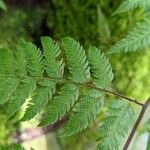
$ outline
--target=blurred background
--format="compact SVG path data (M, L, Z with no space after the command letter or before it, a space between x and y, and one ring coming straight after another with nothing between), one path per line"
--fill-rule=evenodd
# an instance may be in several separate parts
M59 39L65 36L70 36L79 41L85 48L89 45L94 45L105 51L113 45L117 41L123 37L137 22L143 19L143 14L144 10L141 8L136 9L132 12L131 12L117 16L112 16L112 14L120 4L120 0L42 0L0 0L0 48L8 47L15 51L16 41L20 38L24 38L25 40L34 42L36 45L41 46L40 37L46 35L51 37L56 40L61 40ZM36 130L37 118L35 118L29 122L27 122L20 124L17 121L17 116L6 122L5 114L1 113L4 108L0 107L0 143L1 147L5 147L7 145L12 143L21 142L22 144L27 150L31 148L31 147L36 150L94 150L95 146L95 140L97 136L95 130L96 123L91 127L86 130L87 131L68 138L62 139L57 136L57 130L49 132L49 129L41 130ZM144 102L150 95L150 50L142 50L137 52L113 55L110 58L115 76L114 85L117 90L126 95ZM131 150L146 150L146 145L150 143L150 120L149 116L150 110L148 110L147 114L146 114L142 124L138 130L131 146ZM23 141L20 140L20 134ZM30 127L30 131L26 129Z

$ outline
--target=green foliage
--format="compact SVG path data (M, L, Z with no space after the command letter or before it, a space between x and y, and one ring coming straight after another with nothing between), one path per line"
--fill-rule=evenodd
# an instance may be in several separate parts
M100 138L100 142L97 148L97 150L110 150L114 149L115 150L119 149L120 145L123 141L123 140L128 132L134 120L134 111L130 104L128 102L121 100L113 100L109 105L107 113L102 125L100 126L99 130Z
M8 118L9 118L14 115L14 113L18 111L25 102L28 97L30 97L30 95L35 88L35 84L36 84L35 80L30 78L26 78L28 79L23 79L20 83L16 89L13 94L8 101L8 106L6 108L6 114Z
M6 77L4 76L10 74L11 76L14 72L14 59L12 51L11 51L8 49L4 50L6 49L0 49L0 65L1 63L0 72L0 76L1 74L0 79L1 82L0 87L0 95L1 93L0 104L6 103L5 102L9 99L9 97L15 90L15 89L19 83L19 80L16 78L12 78ZM2 89L5 87L5 90ZM9 95L8 93L9 90Z
M0 135L0 148L1 150L1 145L6 145L10 143L11 141L11 137L10 136L11 132L15 129L14 128L11 122L8 122L8 121L5 116L5 114L1 114L0 117L0 132L1 130Z
M91 67L92 76L95 80L95 84L96 83L98 87L107 88L111 88L111 82L113 79L113 74L111 66L109 63L109 61L105 55L100 50L93 46L91 46L88 51L88 56Z
M44 51L45 63L45 67L47 74L51 77L57 78L61 78L63 74L64 65L63 60L64 59L62 59L58 61L57 58L60 54L60 52L61 52L58 44L57 43L53 43L55 42L50 38L44 37L41 39L42 41Z
M27 9L27 12L17 8L1 14L0 27L0 47L3 48L7 46L15 48L16 39L17 39L21 36L29 40L32 36L36 44L40 45L39 39L40 35L49 35L57 39L65 35L70 35L76 39L80 40L84 45L92 43L102 49L106 49L123 36L125 32L134 25L137 20L143 16L138 8L134 11L130 12L126 15L111 17L112 12L117 5L119 1L115 0L108 1L102 0L96 0L92 1L88 0L82 0L70 1L66 0L62 1L54 0L56 1L50 1L50 8L45 5L41 5L43 8L44 14L39 14L39 10L33 12L33 9ZM69 85L64 82L64 78L71 81L74 74L76 77L74 81L80 80L77 77L80 72L75 74L70 70L65 48L52 40L44 37L43 52L37 51L36 46L23 40L19 41L11 63L9 64L14 66L10 77L0 76L0 95L2 95L0 101L2 112L11 104L8 104L10 99L18 88L20 88L24 79L28 77L34 78L36 85L27 95L25 99L21 99L21 103L27 104L26 112L22 120L31 120L36 114L43 113L43 118L46 117L48 121L44 124L50 124L52 118L52 123L60 119L64 116L76 116L74 110L82 101L85 97L89 98L85 87L73 84L79 91L79 97L74 99L64 99L64 92L60 94L62 87ZM124 54L114 55L111 57L111 61L114 65L113 70L117 78L113 82L117 89L132 97L144 100L149 96L149 57L148 51L142 51L132 54L127 52L127 58ZM90 70L90 78L85 79L85 83L83 78L81 84L93 84L93 85L101 88L112 89L112 85L111 83L113 76L111 76L111 68L107 63L108 58L103 58L103 54L99 49L95 50L93 46L91 52L85 49L85 59L89 62ZM135 37L131 36L125 43L121 43L124 47L118 48L117 52L122 52L126 50L126 46L128 51L142 49L134 43L128 45L132 40L138 38L141 32ZM127 1L132 4L128 5L125 1L121 11L128 9L132 10L137 7L143 7L142 3L146 3L146 0L138 0L134 1ZM73 142L69 143L71 147L66 147L63 149L70 149L75 148L77 142L80 144L80 149L82 149L84 144L85 136L81 137L82 141L78 139L76 142L73 137ZM84 75L85 66L82 68L78 63L79 68L74 67L78 61L74 61L72 68L81 69L83 77ZM148 31L145 24L144 34L143 31L143 27L138 29L145 35L146 31ZM83 128L84 125L74 128L77 131ZM45 28L45 20L46 18L49 29ZM86 124L88 117L84 117L84 123ZM92 56L92 62L90 61L89 52ZM57 51L56 54L51 57L54 51ZM49 9L45 13L45 6ZM144 44L143 39L138 40L143 42L140 46ZM1 135L6 129L2 129ZM28 47L30 51L27 55ZM9 72L9 68L5 73ZM68 91L65 96L70 93ZM73 104L69 103L73 100ZM100 106L100 110L104 107ZM65 141L69 141L70 137ZM70 87L70 92L73 92ZM18 107L17 111L21 109ZM3 57L3 51L1 56ZM114 48L114 53L116 53Z
M21 37L20 36L25 39L29 39L30 40L32 39L30 33L29 34L26 28L27 18L27 14L22 10L18 8L19 9L15 9L11 8L9 11L1 13L0 26L0 48L4 48L8 47L12 49L12 48L14 49L16 45L17 40Z
M58 120L59 120L67 113L77 100L79 95L79 91L77 87L75 85L71 84L67 84L65 85L61 88L61 89L59 93L59 95L55 96L52 100L47 109L46 114L43 118L41 122L41 125L50 124L52 124ZM49 117L50 116L52 117Z
M82 83L87 82L90 77L90 71L89 64L86 57L85 52L83 49L83 47L77 42L70 38L63 38L62 40L62 44L66 53L68 69L69 69L71 76L70 78L69 76L69 79L74 81L77 82Z
M7 49L0 49L0 65L1 63L0 74L2 75L13 74L14 70L13 65L14 67L13 62L14 64L13 52L11 50Z
M117 10L113 13L115 14L119 14L125 12L127 12L134 9L138 7L145 7L143 8L148 7L150 6L150 1L148 0L124 0Z
M17 49L15 53L15 61L16 59L15 64L16 67L15 70L16 68L15 73L17 75L22 76L26 75L27 67L27 62L25 52L25 44L24 40L20 39L21 40L18 40L16 48Z
M45 81L42 81L36 84L38 84L38 89L35 90L34 95L33 95L31 100L29 101L29 105L27 106L28 108L27 107L26 112L22 120L22 121L25 120L29 120L33 118L38 112L40 112L52 97L52 96L55 91L55 82L47 80L43 80Z
M27 62L28 66L27 67L29 68L27 68L30 75L33 76L42 76L43 72L42 58L41 51L38 49L37 48L35 45L29 42L25 43L25 45L26 45L24 50L29 52L26 53Z
M85 96L80 99L79 103L76 104L73 110L73 112L72 116L71 116L69 121L64 128L64 130L62 134L62 136L69 136L74 134L85 129L90 125L91 125L96 118L96 117L100 111L100 110L102 106L103 98L103 94L101 93L96 94L95 91L90 91L92 94L92 96L89 92L88 95Z
M16 150L25 150L25 148L23 148L21 144L11 144L13 145L4 146L0 146L0 150L9 150L7 149Z
M148 17L149 18L145 18L142 23L137 24L137 26L132 29L126 36L127 37L125 37L119 41L107 51L107 54L117 53L122 52L135 51L139 49L141 50L142 49L148 48L150 45L150 28L149 30L150 22L150 18Z
M0 8L5 11L7 11L7 8L5 3L4 0L0 0Z
M148 119L142 126L139 130L139 133L143 133L148 132L150 133L150 119Z
M106 94L99 90L88 89L94 87L99 87L107 89L110 89L113 78L112 69L108 59L104 54L95 47L90 47L87 54L81 45L73 39L68 37L62 39L62 47L64 51L64 55L60 55L61 51L57 43L50 38L43 36L42 41L43 51L41 52L34 44L20 40L17 45L17 49L15 52L11 52L2 48L1 53L2 60L0 62L0 66L8 66L0 70L0 76L8 82L12 82L11 86L7 87L8 85L4 84L4 87L1 88L1 92L3 96L2 99L3 106L6 106L6 113L8 119L20 110L22 106L29 98L26 110L23 118L21 119L24 121L32 119L37 114L45 110L42 120L41 125L52 124L66 115L69 115L69 120L65 126L62 136L70 136L86 128L93 123L103 106L104 96ZM119 128L115 133L119 135L121 131L124 136L128 131L128 126L127 128L122 116L128 119L128 125L133 124L130 120L134 114L132 109L122 100L121 102L116 100L109 109L113 116L114 119L112 123L114 128L118 128L118 120L122 122L120 123L123 128ZM6 86L10 92L9 95L6 95ZM116 110L120 114L118 115L113 114ZM23 58L24 62L20 62ZM62 61L66 59L66 63ZM13 83L15 78L17 81ZM22 69L20 65L23 65Z
M92 0L94 1L88 0L80 0L70 1L66 0L62 1L56 0L54 1L50 1L51 6L52 7L48 8L48 13L47 24L51 32L52 29L52 36L57 39L61 38L63 36L71 36L79 41L83 44L94 44L98 47L104 40L102 42L101 37L105 38L107 40L109 37L109 28L106 22L104 13L100 11L100 7L98 7L103 5L103 4L102 0ZM103 9L108 13L112 8L107 6ZM111 2L115 4L115 1ZM101 26L102 27L104 28L102 30ZM109 1L108 4L109 6Z
M134 53L128 52L126 54L119 53L116 55L112 55L111 59L111 63L116 77L117 76L114 81L113 79L113 86L114 84L118 91L124 91L124 94L130 96L128 97L133 97L136 99L140 99L144 102L147 97L149 97L149 92L148 92L150 89L149 85L150 83L149 77L150 69L149 62L150 64L150 52L148 48L147 50L143 51L138 51ZM117 79L121 79L119 81L119 83Z
M25 21L27 16L26 15L21 9L12 9L10 5L9 5L8 9L10 9L6 12L0 10L0 49L5 49L7 52L6 47L12 48L8 56L10 56L15 47L16 43L16 42L19 38L21 35L22 38L31 40L31 37L25 28L26 21ZM17 125L13 119L6 120L6 113L3 112L7 106L5 105L1 105L0 106L0 111L1 109L0 116L5 116L5 119L0 120L2 126L4 122L5 129L0 127L0 136L1 136L0 140L0 144L7 144L11 142L11 138L12 132L18 127L18 123ZM0 96L1 94L0 102L1 104L3 103L2 101L4 100L4 103L7 102L16 89L20 80L21 79L15 78L17 77L11 78L11 76L9 80L9 76L7 79L4 77L0 77L1 84L0 85ZM12 70L15 70L15 72L17 75L16 68L18 69L18 67L12 64L15 63L13 59L12 62L9 63L14 66L13 67L8 69L9 73L11 71L13 72L11 73L12 75L14 71ZM7 57L7 55L3 55L0 51L0 61L5 57ZM9 67L9 64L6 65L4 64L3 68L1 65L0 70ZM23 59L22 60L20 56L20 61L19 63L23 63L24 62ZM5 93L4 90L1 90L2 86L5 87ZM20 64L20 65L23 70L23 66ZM12 60L9 58L9 62L10 61ZM6 58L4 59L7 60Z
M119 25L118 29L117 27L113 28L113 32L114 30L118 31L116 35L115 36L116 40L113 40L117 43L109 49L106 53L111 54L119 53L116 55L112 55L111 60L112 65L113 67L113 71L120 81L116 79L113 82L117 89L121 91L124 91L124 94L126 94L131 97L133 97L137 99L141 99L143 102L149 95L150 94L146 91L149 91L149 65L150 61L149 56L150 58L149 47L149 28L148 30L149 22L149 17L144 17L149 15L149 10L145 11L144 11L140 9L136 9L136 11L130 12L127 14L120 17L118 16L113 16L114 20L119 20L120 27ZM127 50L126 55L120 52L125 52L125 50ZM119 37L125 37L120 40L117 40L121 38ZM142 46L144 49L146 48L147 50L142 50ZM126 31L129 31L129 33L125 34ZM136 51L135 53L131 53L132 51ZM135 33L133 31L134 29ZM126 18L123 17L125 16ZM140 20L143 19L142 21Z
M148 138L146 150L150 150L150 133Z
M17 78L12 78L0 77L0 84L1 82L0 87L0 93L1 97L0 100L0 104L2 104L8 101L8 100L12 94L16 89L20 82L21 81ZM2 90L5 86L5 90L6 91ZM9 90L9 94L8 92Z
M32 43L20 40L17 45L17 50L12 54L11 50L9 56L13 58L7 61L7 56L4 55L3 50L0 54L0 59L2 66L6 66L6 69L0 68L2 75L0 75L0 95L2 95L0 101L1 106L5 111L8 107L10 109L7 114L8 118L19 111L23 104L27 104L25 114L21 121L23 121L32 119L36 114L42 113L42 120L41 125L52 124L63 117L67 115L69 120L65 127L63 135L69 136L86 128L93 123L100 110L103 108L103 99L89 95L86 85L91 84L100 88L113 89L112 84L113 76L111 67L104 53L100 50L92 46L86 52L79 43L69 38L62 39L61 45L49 38L43 36L42 41L43 50L41 51ZM45 24L41 26L40 22L42 17L35 12L25 13L19 10L17 13L15 10L2 15L0 22L1 33L0 40L0 47L4 48L8 45L14 48L16 41L20 35L29 39L29 34L34 38L35 42L39 45L39 36L43 31L43 34L49 34L56 39L68 35L74 37L79 40L84 44L93 43L102 49L107 49L115 41L119 39L127 28L133 26L135 20L134 17L134 12L130 13L127 18L116 16L117 18L109 17L111 13L119 1L103 1L95 0L91 2L90 0L76 1L56 1L58 0L49 2L52 4L50 10L48 7L48 21L49 31L45 30ZM149 80L147 79L149 59L149 54L145 58L146 53L144 52L139 54L144 56L142 58L138 53L127 57L123 55L117 59L115 55L112 63L117 63L115 68L112 71L116 73L115 86L123 91L132 97L136 97L143 100L146 91L149 95L148 91ZM132 51L149 47L148 34L149 19L145 20L136 27L137 29L123 40L120 44L121 45L108 52L109 54L127 51ZM147 1L137 1L128 8L123 4L121 12L124 8L127 9L132 10L137 7L141 7ZM30 34L26 33L26 27L29 27ZM137 56L139 61L144 63L133 63L137 60ZM33 20L35 15L36 14L38 19ZM141 86L144 84L147 91ZM68 90L62 89L69 86ZM142 39L138 38L142 35L144 35ZM133 40L133 44L129 42ZM135 71L131 71L133 67ZM30 81L33 85L29 85ZM96 94L92 91L92 95ZM142 70L137 69L142 67ZM81 115L82 120L79 119ZM35 24L31 21L34 20ZM140 95L144 96L141 98ZM133 1L128 2L133 3ZM133 78L131 83L131 78Z

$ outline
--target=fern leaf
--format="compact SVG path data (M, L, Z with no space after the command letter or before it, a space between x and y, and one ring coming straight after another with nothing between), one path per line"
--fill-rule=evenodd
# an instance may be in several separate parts
M11 50L7 49L0 49L0 75L10 75L14 74L14 59L13 52Z
M26 53L25 55L26 49L26 45L24 40L22 39L20 39L19 41L18 39L17 46L16 45L17 49L15 53L15 74L19 76L25 76L27 72L27 66Z
M58 44L54 42L51 38L47 37L42 37L41 39L43 47L44 54L45 60L45 68L48 75L48 76L56 78L61 78L63 74L64 66L63 60L62 58L59 62L57 59L57 58L59 55L61 51L60 52L60 48Z
M119 41L113 46L110 48L106 54L111 54L115 53L135 51L139 49L142 49L150 47L150 27L149 29L150 23L150 18L146 18L145 20L144 18L144 21L138 24L137 25L137 26L133 28L133 30L129 32L126 36L127 37L125 37Z
M43 68L42 57L41 51L33 44L29 42L25 42L25 47L27 58L28 70L30 75L33 76L42 76L43 72Z
M7 108L6 109L6 114L8 118L9 118L15 114L15 112L17 112L21 107L26 100L34 90L36 85L36 81L30 78L22 80L22 82L17 88L13 94L13 96L9 99Z
M8 78L4 77L0 77L0 104L3 104L8 101L8 100L17 87L19 85L20 81L18 78L14 78L10 77Z
M100 127L99 129L100 137L100 142L98 146L97 145L97 150L110 150L115 149L113 150L118 150L120 145L123 141L122 141L125 137L128 132L128 131L133 123L135 114L134 110L131 106L129 102L122 100L113 100L110 104L108 110L107 115L106 113L106 118L105 118L103 123Z
M43 80L45 81L41 81L38 86L34 92L34 94L31 98L31 101L29 102L29 106L26 107L28 107L22 120L23 121L29 120L31 119L39 112L45 107L48 102L52 97L52 96L55 91L55 82L48 80Z
M76 101L77 100L79 95L79 91L77 87L75 85L69 84L65 84L67 85L64 85L61 89L59 93L59 95L55 96L51 102L44 117L41 122L40 125L52 124L63 117L70 109Z
M133 10L138 7L142 7L146 8L150 6L150 1L148 0L124 0L123 2L119 7L114 13L113 15L118 14L125 12L127 12Z
M68 122L65 126L62 136L69 136L85 129L94 122L103 104L104 93L99 92L95 90L89 90L86 83L94 83L93 88L96 86L102 88L111 88L111 83L113 79L113 74L111 66L108 60L104 54L94 46L91 46L88 51L88 55L89 63L88 61L85 52L80 44L71 38L62 38L62 44L65 51L67 64L65 72L65 77L63 77L64 67L64 63L63 59L60 59L60 48L53 40L47 37L42 37L43 53L32 43L21 40L18 43L16 52L14 54L11 50L0 49L0 104L6 103L6 112L7 118L11 117L22 108L27 107L25 114L22 120L29 120L44 109L46 113L42 120L41 125L52 124L66 115L70 113L67 113L74 108ZM101 141L97 148L104 150L118 149L119 145L126 134L134 118L134 111L130 104L125 101L119 100L115 100L110 105L107 112L107 115L100 129L101 137ZM144 34L142 42L135 44L146 47L149 43L148 35L144 35L150 31L145 31L145 23L139 25L140 32L135 35L131 34L132 37L139 36ZM64 78L68 75L68 70L70 74L69 81ZM49 101L48 109L45 109L46 106ZM80 97L79 102L76 102L79 96ZM133 38L129 39L132 43ZM56 92L54 96L53 95L55 91L56 87ZM149 23L150 21L148 20L145 22ZM89 66L89 65L91 66L91 71ZM62 84L63 86L59 89Z
M91 72L93 79L94 77L94 82L98 87L107 88L111 88L111 81L112 81L114 76L112 70L111 66L109 62L109 61L104 54L105 53L103 53L95 47L94 46L90 46L92 47L89 47L88 51L88 55L89 61L91 68Z
M76 133L85 129L90 125L91 125L96 118L96 117L100 111L101 107L102 107L103 97L103 93L99 93L98 97L94 97L97 95L91 95L91 92L89 95L85 96L80 99L80 102L75 105L74 111L65 127L64 126L64 130L61 136L70 136Z
M77 42L71 38L67 37L62 39L62 44L64 48L66 54L67 60L67 64L71 75L69 79L74 81L76 82L83 83L89 80L90 76L90 71L89 64L86 57L85 52L83 49L83 47Z

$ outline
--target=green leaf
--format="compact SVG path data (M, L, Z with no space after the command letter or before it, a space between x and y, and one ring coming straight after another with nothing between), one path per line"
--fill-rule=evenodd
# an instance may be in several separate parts
M0 75L12 75L14 72L14 59L13 52L11 50L7 49L0 49Z
M117 10L115 11L113 15L119 14L125 12L127 12L133 10L138 7L144 7L145 8L150 7L150 1L148 0L124 0Z
M108 55L109 54L125 52L129 52L150 47L150 27L149 29L150 23L150 18L145 18L144 21L138 24L137 25L137 26L132 29L124 38L119 41L113 46L108 50L106 54Z
M26 56L27 58L26 53L26 44L24 40L23 39L19 39L21 40L18 40L16 48L17 48L16 52L15 53L15 65L16 69L15 67L16 71L15 69L15 74L21 76L25 76L27 72L27 63Z
M45 68L48 75L48 76L56 78L61 78L63 75L64 66L63 59L59 60L57 58L60 54L61 53L59 45L52 40L51 38L47 37L42 37L41 39L44 53L45 61Z
M29 42L25 42L24 40L19 40L17 46L17 51L14 52L7 49L0 49L0 104L4 104L5 113L8 119L20 110L26 110L25 114L22 120L29 120L44 109L46 112L43 116L41 125L52 124L66 116L67 116L71 113L69 120L65 126L62 136L70 136L85 129L94 122L102 107L103 103L104 93L91 89L96 89L96 87L110 89L113 78L113 74L111 66L108 59L100 50L93 46L90 47L88 51L88 60L85 51L79 43L72 39L67 37L62 39L62 43L64 50L64 58L67 62L67 64L64 71L64 66L63 59L60 59L61 51L57 43L56 43L51 39L47 37L42 37L43 53L33 44ZM114 100L109 106L103 123L100 129L100 143L97 148L98 149L107 150L118 149L123 139L126 135L134 119L134 111L130 104L124 100ZM135 44L146 47L149 42L148 37L140 43ZM141 32L134 36L140 36L142 33L141 31L146 29L144 25L139 27L140 31ZM47 109L45 108L48 102L49 102ZM24 111L19 118L20 119L24 113ZM146 31L142 32L146 35ZM132 37L129 41L133 41ZM145 21L149 23L149 20ZM78 97L79 101L77 103ZM65 75L62 73L65 72ZM90 70L89 64L91 68Z
M1 146L0 144L0 150L25 150L22 146L21 144L11 144L13 145L9 145Z
M100 4L97 6L97 30L99 38L102 44L103 43L108 43L108 42L110 38L110 28L109 27L107 17L106 19L105 15L101 9Z
M20 82L20 79L12 77L7 77L9 78L4 77L0 77L0 104L3 104L9 100L10 96L12 96L13 93L16 89Z
M6 112L7 118L9 118L15 114L15 112L17 112L21 107L28 97L30 97L30 95L34 90L36 86L36 81L30 78L27 79L21 81L23 82L17 87L17 88L13 94L13 96L9 99L7 109L6 107Z
M60 90L59 95L55 96L52 100L47 109L46 113L41 122L40 125L52 124L58 120L59 120L67 113L77 100L79 95L79 91L77 87L75 85L69 84L65 84Z
M77 133L78 132L82 131L82 130L87 128L87 127L93 123L101 109L103 101L103 93L99 93L97 96L97 94L93 95L92 93L96 91L93 90L92 92L88 92L90 93L86 96L82 97L78 103L76 104L72 114L70 118L69 119L68 123L65 125L64 130L61 136L70 136Z
M83 48L79 43L80 42L76 42L74 39L67 37L62 39L62 44L64 48L66 54L67 60L68 69L69 69L71 76L69 78L70 80L81 83L87 82L90 78L90 69L89 64L86 57L85 52Z
M27 105L28 108L27 108L24 116L22 120L23 121L29 120L31 119L39 112L45 107L48 102L52 97L52 96L55 91L55 82L48 80L43 80L45 81L41 81L38 86L34 92L34 94L31 98L31 102L30 100L28 107Z
M25 42L25 49L27 58L28 70L30 75L33 76L42 76L43 74L43 69L42 56L41 51L33 44L29 42Z
M14 145L10 146L10 149L15 150L25 150L25 148L20 144L12 144Z
M134 109L131 107L130 103L122 99L120 100L113 100L110 104L107 112L106 117L103 122L99 129L100 141L99 145L97 146L97 150L119 150L119 148L124 139L128 133L128 132L130 128L133 124L135 115Z
M90 46L88 50L88 55L89 61L91 68L91 72L92 76L94 79L94 84L98 86L98 87L105 88L111 88L111 81L112 81L114 77L111 66L108 59L100 50L93 46Z

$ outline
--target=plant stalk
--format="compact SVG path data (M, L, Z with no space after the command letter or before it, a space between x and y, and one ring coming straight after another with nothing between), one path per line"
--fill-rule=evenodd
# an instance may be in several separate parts
M135 123L133 128L132 129L128 138L124 146L123 150L127 150L130 144L137 129L146 111L150 103L150 96L148 99L144 104L138 117Z

